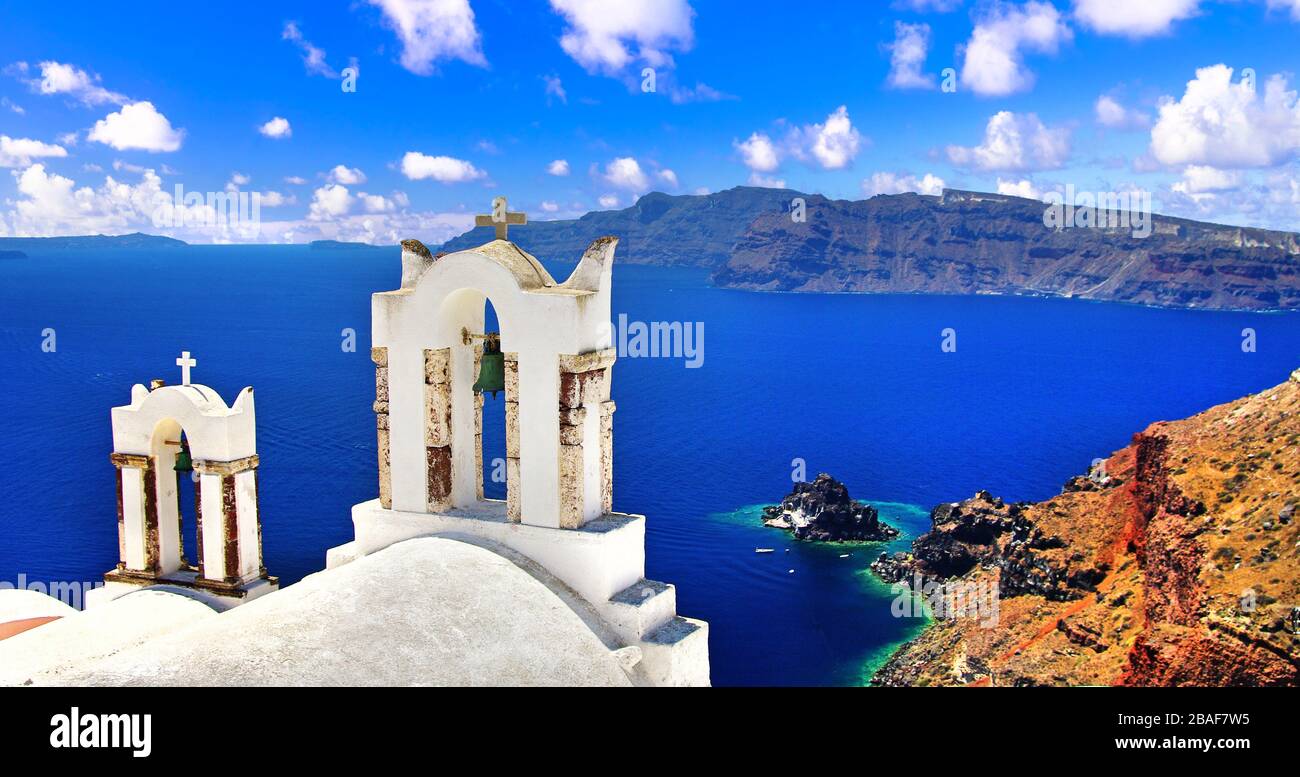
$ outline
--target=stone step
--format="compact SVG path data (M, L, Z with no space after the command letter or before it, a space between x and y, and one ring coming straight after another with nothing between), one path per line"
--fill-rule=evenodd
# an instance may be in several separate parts
M608 621L623 639L634 643L669 622L676 614L676 594L674 585L643 579L610 598Z
M646 636L641 643L643 657L640 667L650 681L656 686L709 686L710 677L708 650L708 624L702 621L676 616Z

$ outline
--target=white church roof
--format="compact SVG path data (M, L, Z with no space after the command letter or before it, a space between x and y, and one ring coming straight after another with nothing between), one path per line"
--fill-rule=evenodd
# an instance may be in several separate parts
M451 539L428 537L408 540L339 567L311 575L295 585L220 614L184 596L151 588L0 642L0 685L236 685L630 685L617 659L574 611L546 586L510 561L488 550Z

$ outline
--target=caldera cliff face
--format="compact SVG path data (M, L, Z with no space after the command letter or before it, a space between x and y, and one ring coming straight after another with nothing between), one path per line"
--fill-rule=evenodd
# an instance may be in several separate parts
M883 555L872 567L888 581L962 582L997 587L999 611L995 624L970 618L939 618L879 671L874 682L887 685L1295 685L1300 683L1300 445L1300 371L1285 384L1179 421L1155 423L1089 475L1072 478L1060 495L1044 502L1008 505L986 493L933 511L933 529L914 543L912 554Z

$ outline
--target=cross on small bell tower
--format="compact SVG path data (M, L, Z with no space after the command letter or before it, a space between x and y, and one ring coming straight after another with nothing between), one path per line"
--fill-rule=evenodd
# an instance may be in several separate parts
M521 212L507 212L507 199L503 197L496 197L493 201L492 213L488 215L477 215L475 221L475 226L494 226L496 232L495 237L499 240L508 240L508 225L525 225L527 221L526 214Z
M197 365L197 361L192 358L189 351L183 351L181 355L176 361L176 365L182 368L182 385L187 386L191 384L191 369Z

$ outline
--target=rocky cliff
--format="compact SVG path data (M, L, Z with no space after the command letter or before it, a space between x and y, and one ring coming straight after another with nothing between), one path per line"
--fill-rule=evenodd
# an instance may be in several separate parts
M590 243L600 236L613 235L620 237L618 253L620 263L718 268L728 261L733 246L753 221L764 213L784 213L797 192L751 187L737 187L732 189L707 195L674 196L656 192L643 196L631 207L622 210L591 212L575 220L535 221L509 230L510 239L537 257L548 260L576 262ZM492 227L478 227L446 243L439 250L448 252L475 247L493 239Z
M876 510L872 507L852 499L844 485L827 474L818 475L813 481L796 483L791 493L778 505L766 507L763 512L764 523L771 527L791 530L796 540L833 542L856 541L884 541L898 536L898 530L880 521Z
M637 264L689 266L711 269L718 286L769 291L1042 295L1118 301L1158 306L1222 309L1300 309L1300 237L1289 233L1217 225L1153 215L1150 235L1134 238L1132 228L1047 228L1042 201L948 189L941 198L914 194L884 195L863 201L835 201L790 190L741 187L706 195L647 194L629 209L588 213L577 220L539 221L510 229L511 240L546 260L575 261L592 240L607 233L620 237L619 261ZM440 250L453 252L492 240L492 229L482 226L448 242ZM806 221L796 223L790 212L795 198L804 200Z
M1140 238L1125 228L1049 228L1044 225L1044 203L1021 198L947 190L941 198L911 194L879 196L866 201L832 201L815 195L807 198L807 220L798 224L787 214L765 214L756 219L735 246L728 262L713 274L718 285L759 290L826 292L877 292L1036 295L1074 297L1161 306L1221 309L1300 309L1300 238L1296 234L1216 225L1152 215L1151 234Z
M1008 505L986 493L933 511L933 529L914 543L913 553L882 557L872 566L886 580L960 582L997 588L999 611L995 626L973 618L942 618L894 655L874 680L884 685L1295 685L1300 683L1300 473L1300 374L1298 370L1287 383L1180 421L1154 424L1087 476L1072 479L1059 496L1041 503Z

